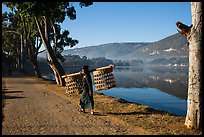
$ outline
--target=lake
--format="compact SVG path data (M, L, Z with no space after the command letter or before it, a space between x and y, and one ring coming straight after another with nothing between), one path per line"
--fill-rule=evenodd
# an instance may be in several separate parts
M139 104L146 105L153 108L170 112L172 114L180 116L185 116L187 109L187 91L188 71L188 67L182 66L183 67L178 66L172 67L165 66L155 67L154 66L148 67L132 67L126 66L128 67L116 67L113 72L115 77L116 87L107 90L95 91L106 95L114 97L121 98L130 102ZM70 70L65 67L65 72L70 73L79 72L80 68ZM51 71L50 75L47 73L43 75L50 79L54 78Z
M185 116L187 109L187 89L188 71L188 67L166 67L164 66L160 67L123 67L114 69L114 74L116 82L116 87L111 89L97 92L114 97L121 98L126 100L130 102L137 103L149 106L156 109L167 111L173 114L181 116Z

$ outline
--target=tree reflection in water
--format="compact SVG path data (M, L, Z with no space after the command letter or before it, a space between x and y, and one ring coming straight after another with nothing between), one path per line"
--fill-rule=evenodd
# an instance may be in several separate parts
M181 116L185 116L186 114L187 102L186 104L187 94L188 67L168 67L162 66L164 67L151 67L147 68L143 67L131 67L115 68L114 73L117 87L112 89L98 92L114 97L118 97L124 99L128 101L137 103L147 105L151 107L163 110L168 111L173 114Z

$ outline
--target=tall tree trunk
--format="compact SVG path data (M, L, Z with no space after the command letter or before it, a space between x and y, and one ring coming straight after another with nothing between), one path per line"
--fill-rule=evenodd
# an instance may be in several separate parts
M53 24L52 29L53 27L54 40L54 48L53 46L54 50L54 54L56 55L57 51L57 45L56 32L55 26Z
M21 53L22 43L23 45L22 40L22 34L21 36L21 45L17 47L17 53L16 62L16 66L15 67L20 70L21 70Z
M23 48L20 50L22 50L21 53L21 70L24 71L24 67L25 63L27 60L26 61L27 51L27 47L28 49L27 44L27 38L26 27L25 23L26 25L25 21L24 16L20 16L22 17L23 25Z
M47 30L51 27L49 27L49 23L48 19L44 16L44 32L42 27L43 26L41 26L38 18L36 16L35 18L38 29L42 40L45 48L47 52L48 61L50 66L53 71L55 76L56 82L58 85L65 86L65 80L60 76L62 76L66 73L65 72L63 68L59 62L58 61L54 54L54 53L50 44L49 35L49 30Z
M33 66L35 73L35 75L39 78L41 78L41 74L39 68L38 61L37 63L37 58L33 57L31 57L31 62Z
M31 64L32 63L36 77L41 78L41 73L40 72L38 63L37 58L37 53L35 53L39 51L36 49L35 51L35 41L31 41L29 38L28 49L28 51Z
M201 69L202 59L202 2L191 2L191 7L192 21L193 27L191 28L190 35L186 37L189 43L189 68L188 87L188 94L187 103L188 101L187 108L187 113L186 117L185 124L187 128L202 129L202 72L201 74L202 68Z

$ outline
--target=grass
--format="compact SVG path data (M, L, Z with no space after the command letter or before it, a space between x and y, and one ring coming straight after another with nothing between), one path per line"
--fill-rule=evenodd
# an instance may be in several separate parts
M132 126L142 127L142 128L147 130L157 135L201 135L203 131L194 130L190 130L184 125L185 119L185 117L177 116L172 114L168 112L157 110L144 105L139 104L131 103L119 98L115 98L98 93L96 93L94 97L95 103L95 107L96 109L101 111L111 117L117 118L118 121L122 121L127 123Z

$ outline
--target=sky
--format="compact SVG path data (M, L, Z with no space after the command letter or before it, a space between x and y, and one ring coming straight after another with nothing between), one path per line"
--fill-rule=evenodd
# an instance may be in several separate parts
M192 22L191 15L190 2L93 2L93 5L86 7L81 8L78 2L73 2L72 5L75 6L77 18L74 20L67 19L61 24L62 30L67 29L70 33L70 37L79 41L79 44L72 48L77 48L89 46L93 46L102 44L119 42L154 42L162 39L177 33L177 28L175 24L178 21L180 21L189 26L190 26ZM2 12L6 10L2 4Z

